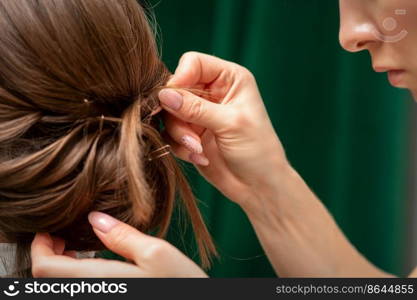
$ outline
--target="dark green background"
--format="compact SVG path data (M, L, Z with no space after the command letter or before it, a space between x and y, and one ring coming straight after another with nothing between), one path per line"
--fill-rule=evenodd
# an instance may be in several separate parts
M290 161L329 209L355 246L373 262L385 270L401 275L405 272L404 266L406 238L407 167L409 163L409 131L412 102L408 94L390 87L384 75L373 73L368 53L352 54L343 51L338 43L338 0L211 0L202 1L180 0L151 0L158 21L164 60L173 72L182 53L191 50L206 52L241 64L250 69L256 77L272 121L284 145ZM215 277L275 276L246 217L239 208L223 197L191 168L187 167L196 194L203 203L202 208L220 253L220 258L208 274ZM195 252L189 249L190 235L181 236L175 223L169 239L192 256Z

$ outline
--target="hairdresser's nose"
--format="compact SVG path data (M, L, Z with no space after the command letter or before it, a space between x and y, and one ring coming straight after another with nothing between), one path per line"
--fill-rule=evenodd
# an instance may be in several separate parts
M371 23L362 22L364 23L357 22L357 23L345 21L341 25L339 34L339 38L341 46L346 50L350 52L358 52L364 50L368 50L372 46L379 42L374 32L375 28Z
M375 34L375 26L372 21L372 19L365 3L361 1L341 0L339 1L340 7L340 25L339 38L341 46L346 50L350 52L356 52L368 49L379 42Z

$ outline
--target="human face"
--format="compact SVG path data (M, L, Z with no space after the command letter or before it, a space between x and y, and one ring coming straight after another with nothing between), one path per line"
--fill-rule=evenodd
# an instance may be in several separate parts
M376 72L387 72L389 81L393 86L401 88L407 88L411 90L416 100L417 98L417 0L339 0L340 8L340 32L339 36L342 47L348 51L353 52L368 50L371 55L373 67Z

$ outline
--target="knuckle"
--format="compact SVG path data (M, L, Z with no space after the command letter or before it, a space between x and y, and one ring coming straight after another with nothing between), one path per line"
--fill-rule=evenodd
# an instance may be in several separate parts
M242 79L246 81L255 81L255 78L252 72L247 68L243 66L239 66L239 73Z
M187 115L190 120L199 120L204 114L204 105L202 101L198 99L194 99L190 104L188 107Z
M181 62L185 60L194 59L199 55L199 53L195 51L188 51L186 52L181 56L179 61Z
M157 240L157 239L151 243L143 254L142 260L143 259L147 261L153 261L156 259L160 260L164 258L169 254L170 246L168 242L161 240Z
M228 118L229 119L231 124L233 124L233 127L241 130L247 128L249 128L253 126L251 118L246 114L244 110L237 109L233 111L230 111Z

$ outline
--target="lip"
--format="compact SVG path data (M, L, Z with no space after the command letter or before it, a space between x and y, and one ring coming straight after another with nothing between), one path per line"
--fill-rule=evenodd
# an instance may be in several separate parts
M375 72L380 73L386 72L393 69L394 68L382 67L374 66L373 68Z
M387 72L388 74L388 79L391 85L395 87L405 87L403 81L405 73L405 70L392 68L388 67L374 67L375 72L381 73L383 72Z
M405 73L405 71L403 70L392 70L388 71L388 79L392 86L393 85L395 87L404 87L403 84L403 80Z

